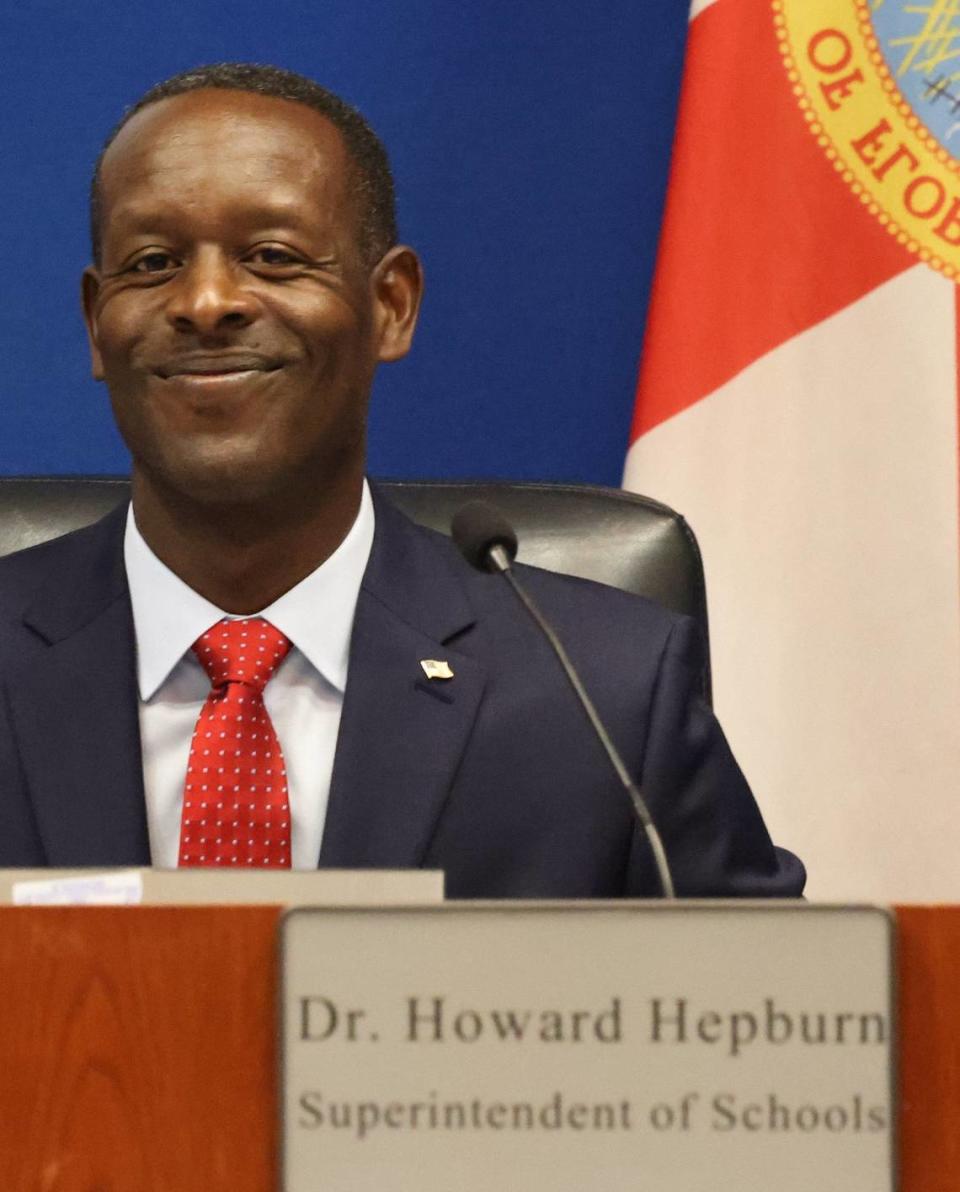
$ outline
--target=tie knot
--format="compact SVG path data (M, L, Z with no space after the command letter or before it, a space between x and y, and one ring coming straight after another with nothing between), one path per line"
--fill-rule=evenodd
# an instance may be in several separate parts
M230 683L241 683L261 693L277 667L291 648L291 642L279 630L262 618L224 619L213 626L193 644L194 652L207 673L214 688Z

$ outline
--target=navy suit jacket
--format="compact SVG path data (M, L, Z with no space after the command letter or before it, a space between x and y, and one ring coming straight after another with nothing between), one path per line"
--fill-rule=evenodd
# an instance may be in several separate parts
M656 872L629 803L547 645L501 578L473 571L444 537L416 526L379 498L375 541L358 602L320 866L443 868L450 897L602 897L657 894ZM132 866L150 863L139 736L134 633L123 559L124 507L93 526L0 560L0 866ZM794 896L803 888L803 866L792 855L773 847L748 787L713 716L698 695L701 663L699 636L693 624L647 601L586 581L521 567L522 578L557 629L634 777L639 778L670 858L678 893L689 896ZM446 682L426 680L419 661L445 658L455 675Z

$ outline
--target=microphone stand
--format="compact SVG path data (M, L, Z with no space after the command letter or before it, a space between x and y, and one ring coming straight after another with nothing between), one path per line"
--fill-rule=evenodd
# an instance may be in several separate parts
M510 555L502 543L494 541L486 550L487 569L501 574L549 641L565 673L589 719L612 765L630 798L636 815L642 825L653 855L664 899L675 899L676 895L667 857L661 838L639 789L632 779L618 751L606 730L563 645L530 596L517 581L512 571Z

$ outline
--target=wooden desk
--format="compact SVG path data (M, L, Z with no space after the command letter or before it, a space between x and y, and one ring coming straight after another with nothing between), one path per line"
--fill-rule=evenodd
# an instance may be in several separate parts
M0 1190L16 1192L272 1192L276 1186L276 929L277 907L2 908L0 917ZM960 907L898 907L902 1192L959 1192L960 1176Z

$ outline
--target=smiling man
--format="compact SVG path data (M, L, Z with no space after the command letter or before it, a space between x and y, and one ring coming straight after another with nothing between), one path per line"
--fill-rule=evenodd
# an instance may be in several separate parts
M375 368L407 354L423 289L417 256L397 241L389 166L379 142L357 112L307 79L268 67L227 65L189 71L154 88L128 113L100 156L92 192L93 265L83 275L83 296L94 374L104 381L133 462L132 504L86 530L0 561L0 865L425 866L443 868L450 896L610 896L656 892L658 880L627 800L541 640L500 580L471 570L443 537L415 527L372 492L364 478L366 413ZM699 645L692 625L644 601L585 582L528 570L527 581L566 641L632 772L641 779L670 857L679 894L792 896L803 888L803 866L771 843L749 790L710 711L699 698Z
M159 99L153 91L119 131L102 156L96 184L97 263L84 276L84 302L96 377L107 380L118 426L134 457L133 497L136 525L161 559L185 582L229 612L259 611L316 568L342 541L358 514L364 473L366 406L376 364L405 355L410 345L421 291L420 267L413 250L396 246L393 220L364 211L374 184L390 193L385 159L375 183L363 179L340 130L314 107L249 92L207 86ZM360 121L344 107L352 126Z

